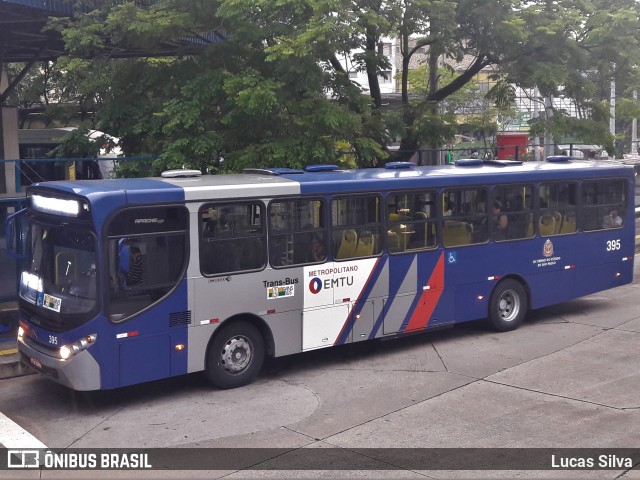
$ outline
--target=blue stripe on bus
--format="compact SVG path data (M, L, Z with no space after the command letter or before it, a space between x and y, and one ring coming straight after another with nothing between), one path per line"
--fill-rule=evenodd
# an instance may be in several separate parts
M388 306L393 302L401 287L414 261L415 255L402 255L398 256L391 256L389 263L389 276L388 280L389 286L389 291L387 300L383 306L370 334L369 339L375 338L383 322Z
M344 326L335 343L335 345L346 343L354 327L356 316L360 314L363 308L370 296L383 269L387 259L387 257L379 257L376 262L362 291L354 306L355 307L350 313Z

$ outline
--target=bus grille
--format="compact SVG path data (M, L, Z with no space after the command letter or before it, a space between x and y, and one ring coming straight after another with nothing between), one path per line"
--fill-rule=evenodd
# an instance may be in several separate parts
M181 325L189 325L191 322L191 311L184 311L182 312L170 313L169 326L173 327Z

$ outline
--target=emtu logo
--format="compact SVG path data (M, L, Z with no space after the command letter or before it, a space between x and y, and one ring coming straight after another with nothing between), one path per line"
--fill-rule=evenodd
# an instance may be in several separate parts
M322 289L323 283L321 279L317 277L314 278L309 281L309 289L312 294L318 294Z
M354 285L354 276L350 276L346 277L328 278L323 280L315 276L309 283L309 289L313 294L317 294L323 289L337 289L352 286Z

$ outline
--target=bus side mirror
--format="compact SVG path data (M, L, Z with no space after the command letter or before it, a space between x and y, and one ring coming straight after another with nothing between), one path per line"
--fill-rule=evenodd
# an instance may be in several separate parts
M27 230L26 225L26 208L8 216L5 220L6 246L7 254L19 260L26 260L26 234Z
M121 274L127 274L130 269L130 246L125 243L125 239L121 239L118 243L118 272Z

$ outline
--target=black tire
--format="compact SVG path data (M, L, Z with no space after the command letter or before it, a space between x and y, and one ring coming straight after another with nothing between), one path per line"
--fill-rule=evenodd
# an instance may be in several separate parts
M205 373L208 380L216 386L223 389L237 388L251 383L258 375L264 362L265 352L265 346L263 336L256 327L246 321L238 321L222 327L215 335L208 348Z
M490 298L488 322L495 329L502 332L507 331L514 330L522 324L526 315L528 308L528 297L524 287L520 282L512 279L505 279L498 284L494 289Z

